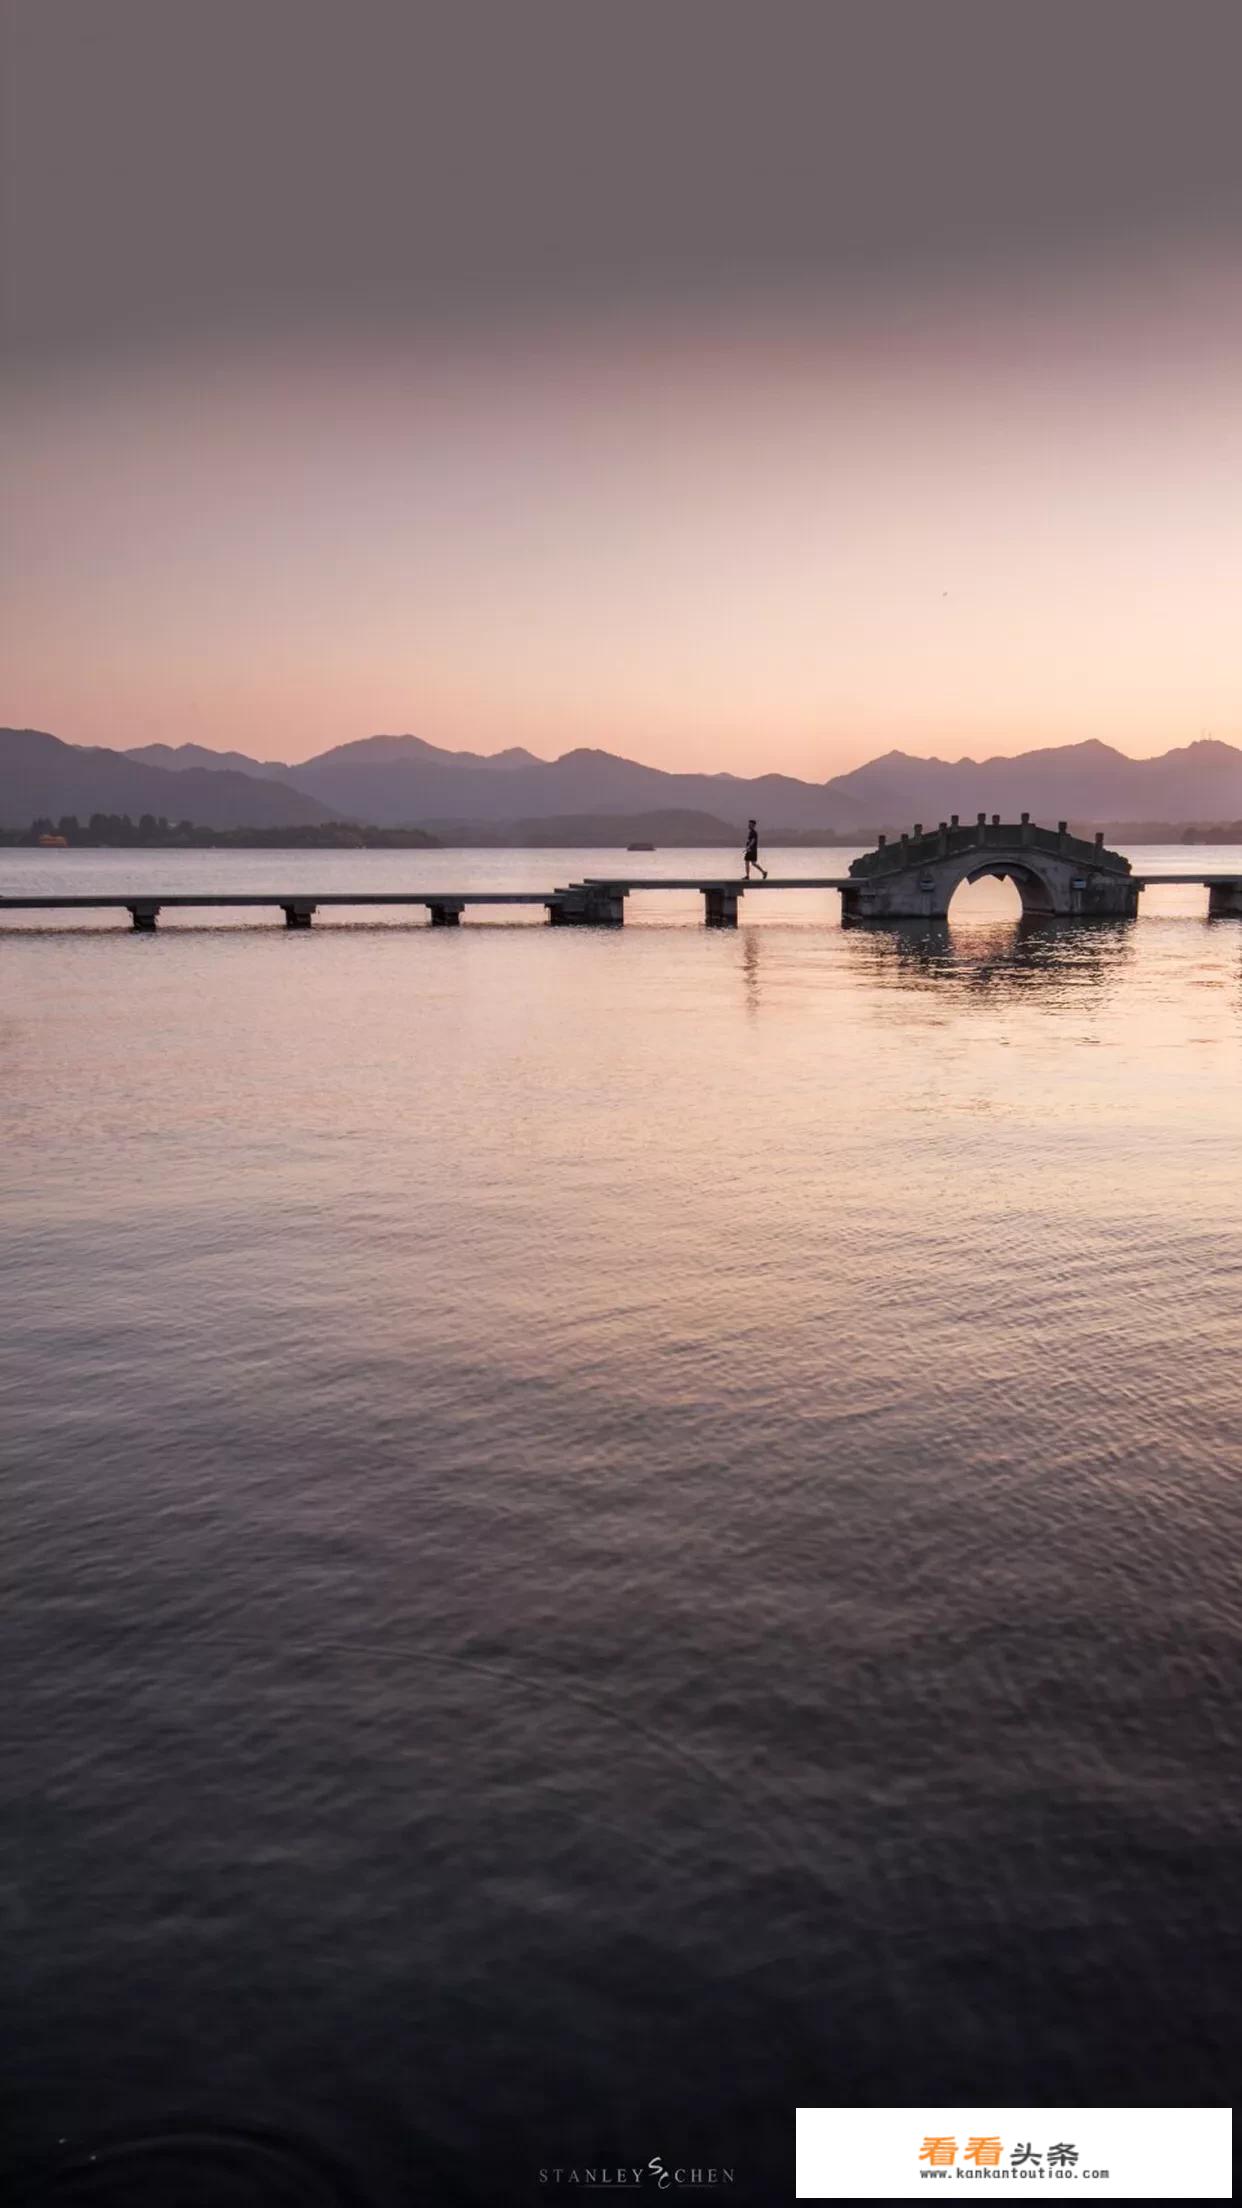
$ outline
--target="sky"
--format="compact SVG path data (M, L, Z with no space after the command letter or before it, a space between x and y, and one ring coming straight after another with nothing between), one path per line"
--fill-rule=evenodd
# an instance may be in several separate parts
M0 0L4 37L5 606L0 718L85 743L195 742L289 761L380 731L488 751L518 742L546 757L589 743L668 767L828 776L893 747L954 757L1098 737L1138 756L1209 734L1242 744L1242 132L1242 9L1216 0L627 0L626 7L468 0Z

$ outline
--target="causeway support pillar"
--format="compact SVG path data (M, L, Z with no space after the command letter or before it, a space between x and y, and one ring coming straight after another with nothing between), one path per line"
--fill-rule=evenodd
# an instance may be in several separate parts
M553 925L574 926L621 926L624 921L625 891L609 884L575 884L548 902L549 919Z
M1209 885L1209 895L1208 914L1209 918L1229 917L1242 918L1242 880L1231 882L1213 883Z
M149 900L130 904L129 909L133 928L143 932L154 932L157 926L160 907L158 903Z
M588 893L586 917L587 924L599 926L621 926L624 922L625 893L608 886L601 888L594 888Z
M742 892L730 885L712 885L704 888L705 923L710 927L736 927L738 923L738 900Z
M313 902L304 900L293 902L287 902L282 906L286 928L310 928L312 921L312 917L316 908Z
M448 900L432 901L429 906L430 924L434 927L459 926L463 908L461 903Z

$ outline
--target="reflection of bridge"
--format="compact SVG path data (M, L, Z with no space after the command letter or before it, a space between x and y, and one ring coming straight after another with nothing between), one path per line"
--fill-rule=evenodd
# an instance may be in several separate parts
M404 890L324 893L141 893L0 897L0 920L7 911L127 910L135 929L153 931L163 908L267 907L281 910L290 928L308 928L318 908L423 907L434 926L456 926L465 907L540 906L555 925L617 926L623 922L626 898L633 892L695 890L703 896L705 921L711 926L736 927L739 899L745 894L826 889L840 891L845 921L944 920L956 888L986 876L1014 881L1026 915L1134 917L1142 889L1162 883L1207 885L1210 916L1242 916L1242 875L1212 871L1136 877L1127 858L1104 848L1102 834L1091 843L1070 835L1064 822L1054 832L1033 825L1025 813L1015 826L979 814L974 825L962 828L956 816L927 835L920 827L853 860L847 876L789 876L749 881L735 877L593 877L552 890Z

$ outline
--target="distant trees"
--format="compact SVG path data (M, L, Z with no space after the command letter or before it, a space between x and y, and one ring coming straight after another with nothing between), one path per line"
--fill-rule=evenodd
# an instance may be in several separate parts
M136 823L130 815L95 811L84 825L76 815L66 814L57 823L45 815L33 820L28 831L0 830L0 845L37 845L42 837L59 836L70 846L119 848L350 849L438 849L440 839L420 829L374 829L341 822L285 827L223 829L197 825L187 819L171 824L166 817L144 813Z
M202 833L210 835L213 831L199 831L187 820L173 828L166 817L144 812L136 824L131 815L94 811L84 825L76 815L66 814L56 821L42 815L33 821L27 838L9 839L36 841L42 836L58 834L73 846L110 845L128 847L146 844L161 845L179 841L188 843Z

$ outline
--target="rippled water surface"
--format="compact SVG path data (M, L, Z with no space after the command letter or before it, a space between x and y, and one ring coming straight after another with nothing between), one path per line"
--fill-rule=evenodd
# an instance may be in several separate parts
M439 932L389 913L287 933L269 914L183 917L142 938L110 918L6 920L0 933L0 1424L4 1461L5 1970L15 2017L5 2117L12 2171L146 2137L151 2201L179 2201L155 2141L186 2124L226 2170L204 2199L518 2202L550 2197L539 2169L601 2161L732 2166L735 2200L790 2198L796 2101L1226 2102L1237 2030L1239 1374L1242 1370L1242 923L1205 920L1202 889L1149 890L1137 923L1019 926L993 884L932 932L842 931L832 891L749 898L737 933L704 930L693 894L635 899L623 931L554 930L518 912ZM0 889L547 885L616 864L599 853L4 854ZM1139 854L1139 872L1242 865L1242 852ZM849 853L774 854L779 872L838 873ZM711 855L658 854L630 866L711 872Z

